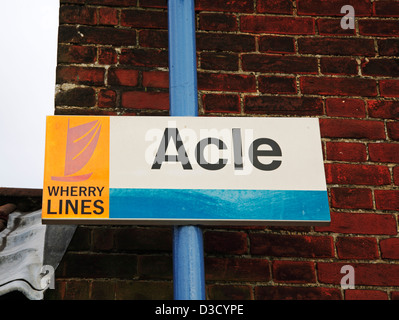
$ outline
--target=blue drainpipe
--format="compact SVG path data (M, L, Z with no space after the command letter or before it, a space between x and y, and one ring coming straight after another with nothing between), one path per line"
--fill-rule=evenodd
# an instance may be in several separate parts
M198 116L197 76L194 0L168 0L169 62L169 84L170 106L170 116ZM173 237L173 258L174 300L205 300L205 286L204 263L202 230L196 226L175 226Z

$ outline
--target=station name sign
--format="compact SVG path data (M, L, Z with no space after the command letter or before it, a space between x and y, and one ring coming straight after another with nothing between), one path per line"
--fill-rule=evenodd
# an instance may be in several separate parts
M49 116L47 120L42 219L44 223L107 224L188 224L241 225L262 224L266 225L307 224L312 225L329 224L330 218L318 118L260 118L238 117L139 117Z

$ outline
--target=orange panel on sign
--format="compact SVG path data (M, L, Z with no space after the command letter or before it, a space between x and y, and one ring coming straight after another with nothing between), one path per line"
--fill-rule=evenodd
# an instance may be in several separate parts
M109 217L109 138L110 122L109 117L80 117L56 116L58 117L47 117L45 162L43 196L43 218L61 218L65 219L72 218L96 219Z

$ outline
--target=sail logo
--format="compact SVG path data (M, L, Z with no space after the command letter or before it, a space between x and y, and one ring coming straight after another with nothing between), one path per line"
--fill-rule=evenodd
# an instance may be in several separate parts
M55 217L63 219L76 218L108 218L109 214L109 133L110 126L108 117L94 117L66 116L47 117L46 126L46 145L44 179L43 191L45 200L43 204L43 217Z
M52 176L51 179L57 181L68 181L73 182L84 181L90 178L93 172L79 175L74 175L82 169L88 162L91 158L96 148L101 130L101 125L99 120L89 122L74 127L70 127L70 121L68 118L68 125L66 149L65 162L64 176Z

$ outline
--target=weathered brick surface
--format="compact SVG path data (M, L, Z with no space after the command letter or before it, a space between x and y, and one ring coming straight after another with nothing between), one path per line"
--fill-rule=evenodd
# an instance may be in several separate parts
M335 208L352 209L373 209L372 192L370 189L360 188L331 188L331 207Z
M282 257L290 257L325 258L333 256L333 240L331 237L323 236L312 236L290 235L286 235L263 233L255 233L250 234L251 246L251 253L255 255L262 255Z
M344 98L328 98L326 101L326 115L333 117L342 117L363 118L367 117L366 116L365 103L362 99Z
M291 261L274 261L272 269L273 277L276 282L291 283L312 283L316 282L314 264L313 262Z
M259 286L255 288L255 298L258 300L338 300L342 299L342 295L339 289L335 288L313 287L284 286Z
M379 263L380 264L364 263L353 263L351 264L354 268L356 277L355 281L358 285L381 286L398 286L399 282L399 265L395 264ZM319 280L322 283L339 284L341 279L342 274L340 272L341 269L346 263L333 263L321 262L317 263Z
M357 213L349 212L331 212L331 224L327 227L315 227L315 230L321 232L332 232L346 234L357 234L380 235L397 235L396 224L396 220L394 216L390 214Z
M354 162L362 162L367 160L367 156L366 145L361 143L341 142L326 142L326 159L329 160L343 161Z
M196 10L199 116L244 116L319 117L331 216L331 223L327 226L265 226L203 227L207 299L399 299L399 243L398 239L399 185L399 19L399 1L343 0L332 1L322 0L252 0L238 1L200 0L195 2ZM55 103L55 114L82 115L169 115L169 92L167 10L167 0L61 0ZM65 256L56 272L56 290L47 290L48 299L173 299L172 267L172 228L156 226L79 226ZM355 267L355 290L342 290L339 283L343 275L340 271L345 264ZM343 5L353 5L356 14L355 29L342 29L340 25Z
M326 164L326 175L327 183L335 184L358 185L378 185L376 186L389 185L391 182L391 178L390 173L388 167L384 166L376 165L367 165L345 164Z
M385 292L377 290L346 290L345 293L345 299L348 300L388 300L388 294Z
M358 237L354 238L350 237L339 237L336 241L337 254L340 259L377 259L379 256L378 251L377 242L375 238L370 238Z

